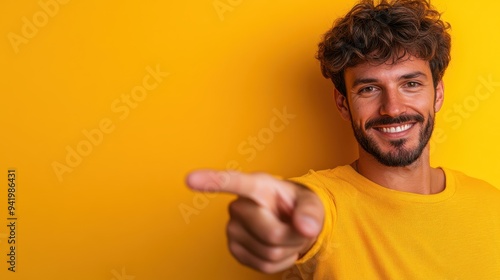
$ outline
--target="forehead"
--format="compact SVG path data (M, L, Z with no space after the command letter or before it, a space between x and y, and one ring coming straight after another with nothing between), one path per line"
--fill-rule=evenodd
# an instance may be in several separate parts
M367 62L361 63L355 66L346 68L344 74L346 85L347 88L352 87L356 80L372 80L380 82L388 81L395 81L400 79L406 75L413 73L420 72L426 74L421 77L428 79L432 79L431 69L428 61L412 57L411 57L392 63L387 62L380 64L375 64Z

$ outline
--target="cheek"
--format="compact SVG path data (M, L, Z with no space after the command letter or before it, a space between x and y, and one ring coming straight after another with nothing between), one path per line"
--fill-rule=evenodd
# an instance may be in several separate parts
M378 113L378 109L374 106L373 105L374 101L372 104L355 104L354 109L355 110L351 110L352 121L357 125L363 128L364 128L364 125L368 120L379 117Z
M426 115L430 112L433 114L435 113L435 103L433 99L429 100L427 100L415 101L413 104L414 108L420 113Z
M429 115L429 112L435 113L435 108L434 95L427 92L423 92L421 93L407 96L404 100L404 104L406 108L406 112L409 114L419 114L425 117Z
M351 121L356 127L361 128L364 132L365 128L364 130L365 125L370 118L367 116L361 115L357 114L359 115L352 115L352 117Z

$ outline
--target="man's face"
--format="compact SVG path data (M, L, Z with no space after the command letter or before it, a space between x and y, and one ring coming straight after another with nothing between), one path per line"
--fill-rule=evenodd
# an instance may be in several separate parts
M426 147L433 130L435 112L440 109L443 99L443 87L441 82L434 88L431 71L427 61L411 58L391 65L387 64L373 65L366 63L345 69L345 78L347 93L347 102L343 99L344 106L343 110L339 107L344 118L350 119L356 138L363 150L374 157L381 163L387 166L406 166L416 161ZM341 106L340 101L338 96L336 105Z

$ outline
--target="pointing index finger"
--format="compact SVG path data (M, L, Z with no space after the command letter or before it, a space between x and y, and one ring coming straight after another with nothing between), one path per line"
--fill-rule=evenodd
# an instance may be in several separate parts
M226 186L229 182L229 172L233 172L231 171L222 172L220 171L210 170L200 170L194 171L188 174L186 178L186 182L188 186L192 189L197 191L216 192L224 192L235 193L230 191L225 191Z
M199 170L189 174L186 180L187 185L192 189L197 191L218 192L230 193L250 199L262 206L271 207L276 201L276 199L281 200L290 208L293 206L293 196L289 188L283 188L278 186L282 182L269 175L263 174L247 174L234 171Z

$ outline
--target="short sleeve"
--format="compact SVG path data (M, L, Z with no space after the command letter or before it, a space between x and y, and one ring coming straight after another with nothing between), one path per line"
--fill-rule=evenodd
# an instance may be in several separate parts
M322 186L321 181L316 178L317 174L311 171L306 175L301 177L297 177L286 179L289 181L296 183L305 187L309 189L317 195L320 199L323 205L325 212L324 220L322 229L314 245L310 248L308 252L296 261L296 264L302 264L314 258L328 242L330 238L332 231L336 214L334 200L330 192L328 192L326 188Z

